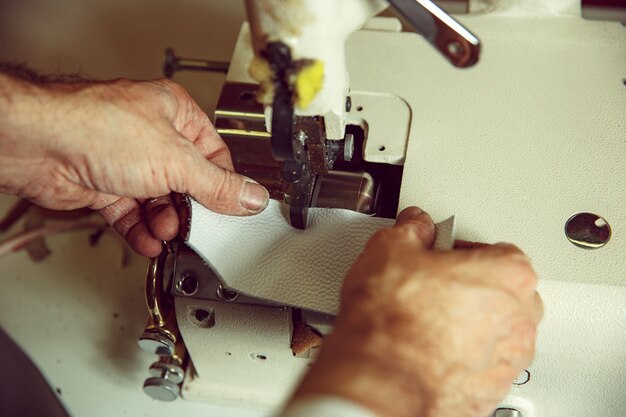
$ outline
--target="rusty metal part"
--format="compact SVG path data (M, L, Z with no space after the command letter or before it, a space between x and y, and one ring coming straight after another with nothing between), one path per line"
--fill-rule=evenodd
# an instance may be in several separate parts
M343 159L345 152L342 141L327 141L322 117L295 117L294 122L293 139L304 153L302 172L293 172L294 182L286 181L284 173L289 168L286 161L279 162L275 159L272 147L272 135L266 131L263 106L256 101L258 85L254 84L226 82L223 87L215 113L215 127L230 149L235 171L259 182L267 188L271 198L290 204L290 218L292 226L305 229L308 206L323 207L344 208L370 214L374 211L376 192L376 185L370 175L363 172L358 173L331 171L337 157Z
M263 106L256 101L258 85L245 83L236 83L226 82L223 87L215 113L215 124L217 131L230 149L235 171L259 182L267 188L271 198L283 201L285 187L280 177L279 163L273 158L271 144L271 134L266 130Z

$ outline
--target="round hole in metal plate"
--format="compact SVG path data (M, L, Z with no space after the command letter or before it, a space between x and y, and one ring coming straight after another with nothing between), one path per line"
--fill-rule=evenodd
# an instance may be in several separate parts
M266 354L262 353L256 353L256 352L250 354L251 358L258 361L263 362L268 360L268 356Z
M378 150L382 152L386 150L386 147L383 145L382 145L378 147Z
M189 312L190 321L198 327L209 328L213 327L215 324L215 317L214 312L212 308L204 309L206 308L192 308Z
M565 233L568 240L576 246L585 249L597 249L602 247L607 244L611 237L611 229L609 223L602 217L593 213L583 212L574 215L569 218L565 225Z

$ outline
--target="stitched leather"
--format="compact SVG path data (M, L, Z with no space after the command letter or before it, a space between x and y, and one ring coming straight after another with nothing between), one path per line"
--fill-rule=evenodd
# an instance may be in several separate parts
M374 217L347 210L313 208L309 210L308 226L306 230L299 230L291 227L287 219L288 207L272 199L264 212L250 217L236 217L217 214L208 210L195 201L190 200L190 210L191 222L188 243L216 272L226 286L244 294L285 304L336 315L338 310L340 288L345 274L374 232L381 228L392 226L395 220ZM437 249L450 249L453 243L453 218L438 226Z

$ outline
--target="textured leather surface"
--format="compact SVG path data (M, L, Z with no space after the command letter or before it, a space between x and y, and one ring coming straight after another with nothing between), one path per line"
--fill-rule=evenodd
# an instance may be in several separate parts
M303 231L291 227L287 219L287 207L273 200L263 213L250 217L233 217L213 213L192 200L190 206L191 223L188 243L217 273L227 286L242 293L276 302L331 314L337 314L340 288L346 272L373 233L379 229L393 225L395 220L373 217L347 210L314 208L309 210L308 228ZM449 249L453 243L453 220L449 219L438 233L437 249Z

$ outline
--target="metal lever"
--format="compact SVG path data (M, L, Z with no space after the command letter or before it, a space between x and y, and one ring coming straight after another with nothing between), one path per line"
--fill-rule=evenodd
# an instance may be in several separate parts
M149 260L145 291L146 301L149 313L149 317L144 331L138 341L139 346L146 352L169 356L174 354L174 350L177 339L177 329L172 328L172 322L175 322L175 318L169 317L174 314L173 308L169 308L169 313L166 304L163 295L163 273L166 260L170 251L169 246L164 245L162 252L159 256Z
M178 57L172 48L166 48L165 53L163 67L163 73L167 78L171 78L175 72L184 70L195 71L218 72L227 73L230 65L228 62L224 62L196 59L190 59Z
M478 60L480 52L480 40L463 26L430 0L388 0L391 5L406 19L417 32L421 34L443 55L456 67L465 68L474 65Z

